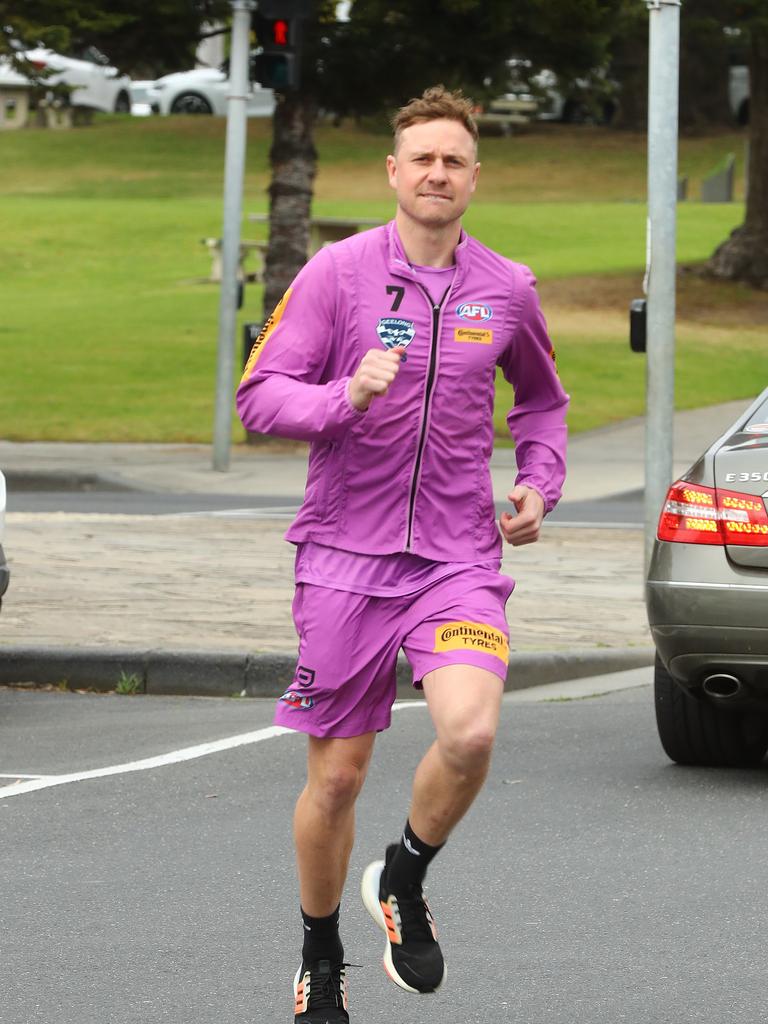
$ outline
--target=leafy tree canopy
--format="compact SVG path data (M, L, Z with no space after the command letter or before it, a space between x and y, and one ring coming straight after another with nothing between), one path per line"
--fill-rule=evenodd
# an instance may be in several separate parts
M325 24L325 31L316 32L308 25L308 44L304 68L306 89L314 91L321 104L343 114L371 112L398 105L437 81L451 88L461 87L478 101L504 91L509 78L508 60L515 57L528 59L534 66L551 68L565 79L581 74L605 60L611 18L619 6L619 0L531 0L523 5L504 0L355 0L347 23Z
M23 3L0 0L0 51L13 56L20 45L26 48L44 46L67 55L76 56L93 47L107 56L112 63L135 77L153 77L192 66L197 45L206 32L204 25L230 17L231 5L225 0L86 0L27 0Z

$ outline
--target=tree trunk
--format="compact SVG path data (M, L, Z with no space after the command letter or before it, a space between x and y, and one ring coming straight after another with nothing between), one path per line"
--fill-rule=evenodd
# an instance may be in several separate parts
M612 123L612 127L633 131L642 131L647 127L648 104L648 58L647 27L642 35L618 42L611 68L612 74L621 83L617 113Z
M710 0L707 5L713 17L702 16L698 21L692 11L686 11L681 20L679 110L679 124L681 132L693 132L715 125L732 125L728 96L729 64L728 43ZM700 4L689 4L690 9L701 5Z
M316 104L312 98L299 94L290 93L278 96L273 123L273 139L270 155L272 179L269 189L270 202L269 238L265 269L264 320L269 316L292 281L307 259L313 184L316 173L317 154L313 140L313 129L317 111Z
M269 188L270 202L269 237L266 255L263 320L264 324L307 259L313 184L316 173L317 155L313 140L313 129L317 111L316 103L310 97L290 93L278 95L273 121L273 138L270 154L272 178ZM262 443L263 436L246 430L246 439L249 444Z
M751 32L749 68L750 74L750 105L748 191L744 224L732 232L730 238L720 245L706 265L707 272L714 277L745 282L757 288L768 289L768 28L755 25Z

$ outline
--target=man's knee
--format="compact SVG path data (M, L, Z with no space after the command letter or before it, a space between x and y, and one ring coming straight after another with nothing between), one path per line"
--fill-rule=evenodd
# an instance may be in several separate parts
M344 809L354 803L362 787L364 779L364 772L355 766L347 764L338 764L330 767L319 776L312 781L313 794L319 799L329 812Z
M347 743L336 741L327 747L315 741L310 750L309 767L309 786L313 799L330 814L348 809L355 801L364 783L370 756L370 750L367 744L354 742Z
M461 773L474 776L485 772L490 761L498 723L504 682L496 675L486 670L456 664L437 670L425 677L424 686L435 726L440 753L450 766Z
M454 769L465 774L473 775L486 770L490 761L495 738L495 729L491 725L480 722L465 722L456 724L443 730L438 739L438 745L442 755Z

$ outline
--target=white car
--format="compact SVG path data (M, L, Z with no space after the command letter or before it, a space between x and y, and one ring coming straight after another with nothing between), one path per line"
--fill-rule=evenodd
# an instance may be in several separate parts
M0 470L0 605L2 602L2 597L8 587L9 575L9 570L6 561L2 545L4 533L5 520L6 492L5 479L3 474Z
M45 79L45 83L54 86L62 83L71 87L70 100L71 105L108 112L129 113L131 108L130 90L131 82L129 77L118 73L117 69L108 65L105 58L95 50L90 51L91 59L77 59L63 56L43 47L23 52L23 56L40 70L50 69L53 73ZM0 58L0 85L20 85L29 81L13 69L8 59Z
M228 77L224 70L213 68L199 68L194 70L169 74L158 79L149 90L149 97L153 112L164 115L173 114L201 114L225 116L227 112L227 98L230 93L230 85ZM247 117L271 117L274 111L275 100L273 91L250 82L246 105Z

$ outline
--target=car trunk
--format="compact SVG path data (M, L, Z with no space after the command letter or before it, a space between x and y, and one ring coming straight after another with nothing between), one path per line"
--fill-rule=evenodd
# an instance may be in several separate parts
M727 438L715 454L714 465L715 484L718 492L718 507L727 509L739 518L726 532L726 552L732 563L749 568L768 570L768 403L765 403L736 431ZM748 543L734 543L733 538L744 540L749 539Z

